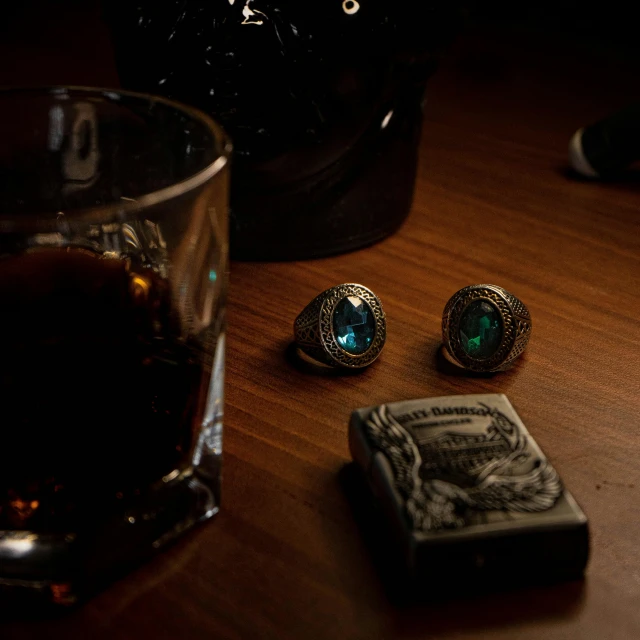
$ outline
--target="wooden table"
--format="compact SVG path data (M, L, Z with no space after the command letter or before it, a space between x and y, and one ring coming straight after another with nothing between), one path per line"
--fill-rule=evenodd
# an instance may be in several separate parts
M357 638L640 639L640 556L637 545L640 517L640 301L640 181L600 184L572 180L565 174L567 140L575 129L638 97L637 65L610 52L545 40L512 30L509 35L484 28L467 32L451 50L430 85L414 206L408 221L397 235L369 249L325 260L284 264L233 264L229 316L223 510L219 516L102 593L79 610L56 620L0 623L1 638ZM584 582L407 607L392 604L357 524L339 478L348 459L347 422L352 408L388 401L428 396L488 392L506 393L591 520L592 556ZM293 319L311 297L328 286L347 281L363 282L382 298L388 316L388 341L381 359L357 377L320 377L298 371L285 357ZM435 367L442 309L449 296L462 286L479 282L498 283L527 301L536 325L527 354L513 370L488 378L470 378L443 374Z

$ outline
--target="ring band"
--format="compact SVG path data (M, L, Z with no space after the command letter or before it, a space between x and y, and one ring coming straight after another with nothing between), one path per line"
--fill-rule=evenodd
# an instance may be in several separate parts
M326 290L313 299L298 316L294 323L294 335L297 346L305 355L318 362L329 366L351 368L360 368L368 366L380 355L386 339L386 319L380 300L370 289L359 284L342 284Z
M532 321L529 311L523 302L500 286L481 284L466 287L454 294L447 303L443 312L442 325L443 343L449 355L459 366L473 371L492 372L507 369L526 347L532 333Z

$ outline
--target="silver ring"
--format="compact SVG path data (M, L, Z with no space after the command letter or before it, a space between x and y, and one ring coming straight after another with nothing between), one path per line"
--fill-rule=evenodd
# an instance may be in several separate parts
M296 345L301 352L316 362L333 367L360 368L368 366L380 355L386 339L386 320L380 299L369 289L359 284L342 284L326 290L313 299L298 316L294 323L294 333Z
M488 372L499 371L508 368L525 349L530 338L532 330L531 316L525 304L515 296L501 287L494 285L479 284L466 287L454 294L445 306L442 319L442 328L443 342L449 356L457 365L473 371Z

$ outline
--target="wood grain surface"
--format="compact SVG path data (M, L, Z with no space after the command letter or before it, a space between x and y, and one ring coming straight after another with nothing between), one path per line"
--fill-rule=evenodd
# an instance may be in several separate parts
M220 515L73 612L54 620L6 620L0 623L0 637L21 640L32 638L424 638L532 640L640 638L640 555L637 548L640 517L640 180L632 175L617 183L599 184L572 180L566 173L566 146L572 131L639 97L638 63L610 52L515 31L504 32L483 27L461 35L430 84L414 205L407 223L393 238L362 251L319 261L271 264L232 264L228 338L223 505ZM341 472L348 460L347 421L354 407L441 394L505 392L590 519L593 552L584 582L403 607L393 602L393 587L384 582L345 492ZM293 321L300 309L321 290L342 282L362 282L381 296L388 319L388 340L381 358L358 376L318 376L298 370L285 356ZM437 369L441 311L448 298L463 285L481 282L500 284L528 303L535 329L526 354L511 371L490 377L452 376Z

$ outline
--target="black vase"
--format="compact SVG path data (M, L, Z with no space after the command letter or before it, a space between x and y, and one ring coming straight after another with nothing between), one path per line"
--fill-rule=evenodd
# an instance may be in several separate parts
M160 3L155 0L111 0L106 9L112 31L121 83L125 88L164 95L197 106L215 117L233 138L235 148L231 194L231 252L235 259L280 260L319 257L355 249L385 238L400 226L411 207L425 83L435 68L436 54L450 38L456 22L451 3L440 5L425 0L187 0Z

